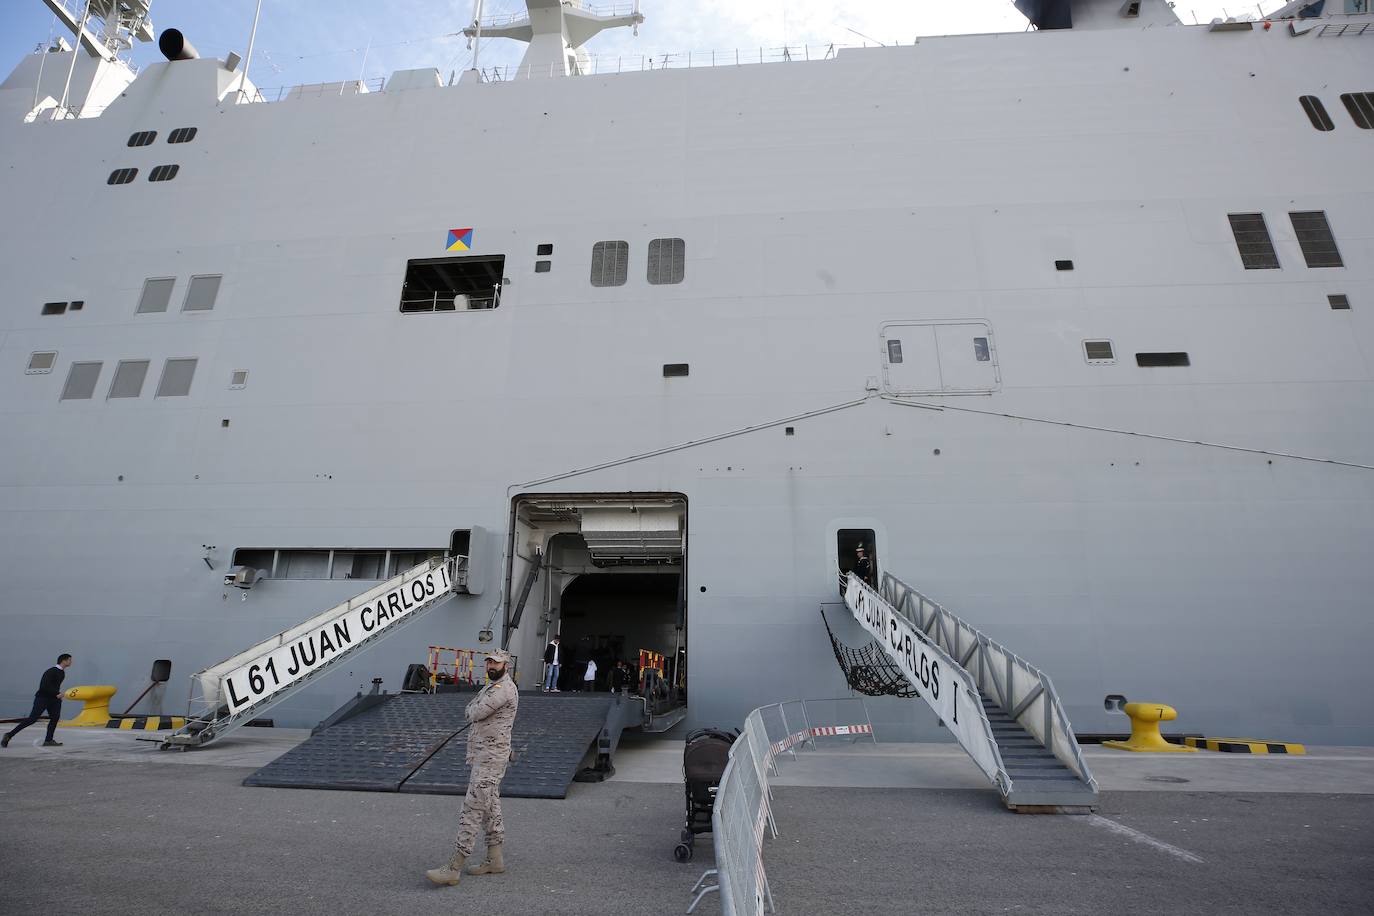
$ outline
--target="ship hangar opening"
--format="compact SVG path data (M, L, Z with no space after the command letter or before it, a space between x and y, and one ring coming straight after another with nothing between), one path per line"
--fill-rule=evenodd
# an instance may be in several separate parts
M588 661L596 662L591 688L602 693L618 685L643 698L649 730L664 730L684 718L687 699L687 661L685 573L686 551L686 498L677 494L520 495L514 502L513 545L509 587L513 600L508 625L513 631L524 617L538 616L541 652L555 633L560 636L560 691L583 691ZM545 672L540 657L521 679L524 689L537 689Z

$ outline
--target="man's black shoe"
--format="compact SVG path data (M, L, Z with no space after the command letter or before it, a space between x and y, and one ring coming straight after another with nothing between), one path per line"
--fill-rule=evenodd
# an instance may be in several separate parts
M45 740L43 744L44 747L59 747L64 745L60 742L53 740Z
M0 737L0 748L7 748L11 737L8 733L2 737Z

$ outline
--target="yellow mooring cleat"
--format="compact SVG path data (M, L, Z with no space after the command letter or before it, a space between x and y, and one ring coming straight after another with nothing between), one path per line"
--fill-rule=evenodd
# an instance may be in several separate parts
M1154 703L1129 702L1118 706L1131 719L1132 731L1129 739L1125 741L1103 741L1102 746L1137 752L1196 753L1195 748L1168 743L1161 735L1159 723L1163 721L1171 721L1177 718L1177 711L1170 706Z

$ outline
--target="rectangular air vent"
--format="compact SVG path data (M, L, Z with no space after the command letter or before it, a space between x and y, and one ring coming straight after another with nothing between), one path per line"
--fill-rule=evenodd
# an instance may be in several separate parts
M1110 340L1088 340L1083 342L1084 352L1086 360L1090 365L1108 365L1116 363L1113 344Z
M1135 354L1138 366L1145 367L1185 367L1190 365L1189 355L1185 352L1147 352Z
M1348 296L1344 294L1332 294L1327 297L1332 310L1349 310L1351 307L1349 301Z
M1055 263L1056 270L1061 271L1070 271L1074 270L1074 262L1071 260L1056 260Z
M1235 241L1245 269L1276 269L1280 267L1264 217L1262 213L1228 214Z
M68 302L51 302L45 303L42 307L41 314L45 316L51 316L64 314L67 310L68 306Z
M49 374L54 366L57 353L56 351L41 351L32 353L24 374Z
M662 370L664 378L675 377L685 377L689 375L689 364L664 364Z
M1336 268L1343 267L1343 262L1336 244L1324 211L1299 211L1289 213L1292 224L1308 268Z

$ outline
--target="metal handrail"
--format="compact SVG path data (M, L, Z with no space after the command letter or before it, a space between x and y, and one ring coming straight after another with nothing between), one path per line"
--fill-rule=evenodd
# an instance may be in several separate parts
M875 736L867 705L862 696L820 700L789 700L756 708L747 715L743 728L731 747L712 807L712 837L716 867L706 870L691 891L695 895L686 912L692 913L706 894L718 891L724 916L761 915L766 907L771 913L776 910L762 859L762 847L765 831L775 838L779 835L772 811L769 775L778 773L777 758L787 752L795 760L797 748L815 747L815 731L824 726L814 725L807 704L835 703L860 704L863 722L836 722L832 725L860 726L859 732ZM797 710L793 709L793 722L788 721L788 707L800 706L801 728L795 722ZM769 733L770 717L780 729Z
M970 671L980 688L990 686L1008 714L1039 739L1059 759L1095 791L1099 788L1085 761L1070 722L1048 675L902 580L888 572L883 572L881 593L890 605L954 656L964 667L977 654L977 672ZM1011 671L1013 667L1019 668L1035 682L1038 687L1017 698ZM992 657L993 653L1002 655L1006 684L999 683ZM1037 722L1029 716L1037 701L1043 702L1041 722ZM1054 725L1063 729L1067 742L1054 741ZM961 646L957 635L964 630L972 637L970 643ZM918 610L914 617L907 604L913 596L919 601ZM949 620L956 632L952 641L946 632L945 620ZM923 620L921 610L927 605L932 608L929 617Z

